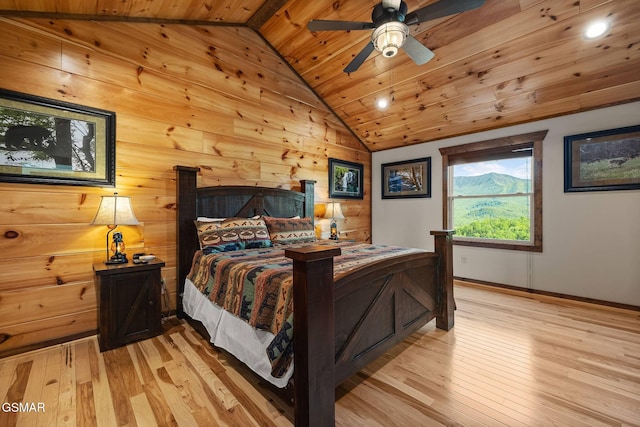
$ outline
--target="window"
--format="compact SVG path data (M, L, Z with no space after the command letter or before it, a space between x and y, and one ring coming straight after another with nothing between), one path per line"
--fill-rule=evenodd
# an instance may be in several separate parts
M454 244L542 252L542 143L547 131L536 132L440 149L443 159L444 192L443 196L444 228L455 229Z

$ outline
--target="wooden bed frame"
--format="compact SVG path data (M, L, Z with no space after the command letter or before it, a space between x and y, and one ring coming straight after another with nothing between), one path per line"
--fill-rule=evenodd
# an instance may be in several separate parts
M388 259L356 270L333 281L333 257L340 254L340 248L317 246L286 250L285 255L293 260L294 300L294 371L293 382L295 425L333 426L335 415L335 387L434 318L438 329L450 330L454 324L453 278L452 265L452 231L432 231L435 241L435 252L416 253ZM177 314L179 318L187 317L182 308L185 279L190 269L194 253L199 247L194 221L198 216L219 217L250 217L256 215L280 217L302 216L314 217L314 181L301 181L301 191L245 186L196 187L199 168L176 166L177 192ZM193 324L200 322L188 319Z

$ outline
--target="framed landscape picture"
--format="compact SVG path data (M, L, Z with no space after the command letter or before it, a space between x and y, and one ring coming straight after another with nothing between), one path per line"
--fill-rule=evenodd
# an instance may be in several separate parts
M21 93L0 89L0 181L21 183L54 184L113 187L115 183L115 113L107 111Z
M412 160L382 164L382 199L411 198L427 198L431 197L431 157Z
M640 125L581 134L564 137L564 192L572 192L640 189Z
M356 163L330 158L329 159L329 198L344 198L363 199L363 185L364 181L363 176L363 165Z

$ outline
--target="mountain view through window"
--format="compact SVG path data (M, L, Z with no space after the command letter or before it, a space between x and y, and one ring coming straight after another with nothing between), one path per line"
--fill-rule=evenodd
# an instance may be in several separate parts
M450 203L449 213L452 217L450 222L455 229L458 238L518 241L530 242L532 238L531 210L533 199L531 156L458 164L451 167L452 185L449 199Z

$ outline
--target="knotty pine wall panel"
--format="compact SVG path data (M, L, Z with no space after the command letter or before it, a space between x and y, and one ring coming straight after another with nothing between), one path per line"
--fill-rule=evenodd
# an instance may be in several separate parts
M129 254L143 251L155 254L167 262L162 272L170 299L170 308L175 308L176 277L175 270L175 175L173 168L176 164L201 167L200 185L261 185L285 188L299 188L299 179L317 180L316 200L328 201L328 157L333 157L365 165L365 199L342 201L347 218L340 228L348 231L348 237L368 241L371 231L370 190L370 154L252 29L232 27L196 27L143 24L4 18L0 20L0 70L3 88L116 112L116 189L0 183L0 351L1 356L80 335L96 332L96 301L92 265L105 260L106 227L90 226L101 197L116 192L132 198L133 208L141 226L121 226Z
M24 349L36 347L56 339L51 337L60 337L61 340L83 336L88 332L95 331L97 323L97 311L95 308L87 311L78 311L71 314L53 317L44 317L36 321L25 323L17 323L2 327L2 334L0 337L5 340L2 345L7 348L2 351L3 355L20 352ZM8 347L9 343L13 347Z

